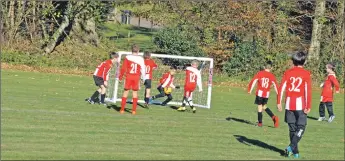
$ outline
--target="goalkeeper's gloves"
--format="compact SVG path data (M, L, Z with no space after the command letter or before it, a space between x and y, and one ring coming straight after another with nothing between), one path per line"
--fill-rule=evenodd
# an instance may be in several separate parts
M176 89L180 89L180 86L176 85L178 86L175 86Z

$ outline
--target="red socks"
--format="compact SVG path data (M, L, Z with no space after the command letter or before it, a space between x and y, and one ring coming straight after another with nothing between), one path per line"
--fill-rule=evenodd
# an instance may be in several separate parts
M124 111L126 105L127 99L126 97L122 97L121 106L121 111Z
M133 104L132 111L136 111L137 106L138 98L133 98Z

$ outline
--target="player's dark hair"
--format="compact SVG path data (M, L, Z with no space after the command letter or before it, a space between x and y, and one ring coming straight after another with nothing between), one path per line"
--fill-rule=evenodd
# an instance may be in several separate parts
M137 53L139 52L139 46L137 44L133 44L132 47L132 52Z
M145 51L143 56L145 60L146 59L150 59L151 55L152 54L148 51Z
M307 56L307 54L305 52L301 51L296 53L295 52L292 56L292 59L294 66L303 66L306 60Z
M333 70L334 71L336 67L335 63L331 62L327 64L327 66L328 68Z
M119 56L120 55L116 52L110 52L109 55L110 58L118 58Z
M270 61L267 61L264 67L266 69L271 69L273 64L273 62L269 60Z

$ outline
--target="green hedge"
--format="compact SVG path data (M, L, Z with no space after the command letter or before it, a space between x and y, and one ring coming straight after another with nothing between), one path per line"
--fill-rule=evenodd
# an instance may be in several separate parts
M21 64L30 66L43 67L56 67L66 69L74 69L87 70L91 70L95 69L98 64L102 61L108 58L106 54L89 54L89 53L82 55L77 54L73 55L69 54L70 55L60 54L44 56L37 54L29 54L21 52L11 51L2 51L1 61L4 62L12 64Z

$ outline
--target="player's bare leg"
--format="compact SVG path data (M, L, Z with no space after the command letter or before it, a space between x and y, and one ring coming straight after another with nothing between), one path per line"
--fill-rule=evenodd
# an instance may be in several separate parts
M132 110L132 114L135 115L136 113L137 104L138 100L138 92L133 90L132 93L133 99Z
M123 114L124 112L124 111L126 104L129 91L130 90L127 90L125 89L122 96L121 107L120 113Z
M262 105L258 105L258 126L261 127L262 127L262 114L263 106Z
M265 105L264 104L263 108L266 112L272 119L274 123L274 127L276 128L279 127L279 120L278 116L275 116L271 110Z

